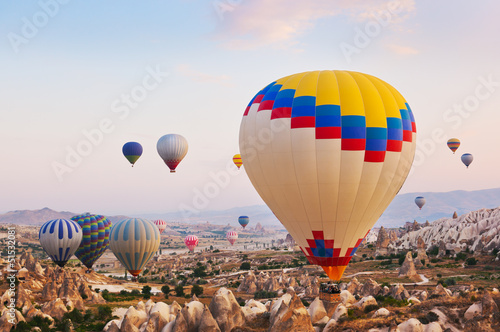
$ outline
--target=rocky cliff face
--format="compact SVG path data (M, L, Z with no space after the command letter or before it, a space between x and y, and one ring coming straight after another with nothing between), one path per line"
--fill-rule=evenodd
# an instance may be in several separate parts
M434 246L443 246L443 249L457 252L468 248L474 252L479 251L488 252L496 248L500 247L500 207L493 209L482 209L465 214L455 218L443 218L435 221L431 224L415 231L411 231L402 236L398 242L396 249L403 250L422 248L425 244L425 249L428 250Z

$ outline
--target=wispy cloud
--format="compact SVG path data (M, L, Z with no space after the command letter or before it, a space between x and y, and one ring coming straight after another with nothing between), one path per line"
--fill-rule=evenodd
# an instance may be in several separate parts
M271 1L261 0L244 0L237 5L230 7L225 7L226 11L219 15L221 19L215 35L222 42L223 46L230 49L247 50L270 46L277 49L298 47L298 37L314 27L318 19L342 15L347 16L357 21L365 21L371 19L376 15L384 10L394 8L400 13L398 18L401 22L411 12L415 9L414 0L342 0L334 1L328 0L306 1L275 0Z
M175 69L179 74L192 80L196 82L203 83L211 83L220 84L226 86L231 86L231 78L227 75L214 75L202 72L192 68L190 64L178 64Z
M398 45L394 44L390 44L386 46L392 51L397 54L404 55L410 55L417 54L419 53L417 49L407 46Z

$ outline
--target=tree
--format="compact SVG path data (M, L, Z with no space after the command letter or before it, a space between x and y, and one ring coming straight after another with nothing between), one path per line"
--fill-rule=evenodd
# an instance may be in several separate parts
M466 264L469 266L476 265L477 261L474 257L470 257L472 258L468 258L466 261Z
M143 293L144 297L149 296L150 298L151 294L151 287L147 285L145 285L144 287L143 285L142 291L142 295Z
M176 296L179 297L183 297L184 295L184 287L181 285L177 285L174 290L176 292Z
M168 298L168 296L170 291L170 287L167 285L165 285L161 287L161 291L165 294L165 298L169 299Z
M191 290L191 295L201 296L199 295L203 294L203 287L195 284L195 286L194 284Z
M240 270L250 270L251 267L249 262L243 262L240 266Z

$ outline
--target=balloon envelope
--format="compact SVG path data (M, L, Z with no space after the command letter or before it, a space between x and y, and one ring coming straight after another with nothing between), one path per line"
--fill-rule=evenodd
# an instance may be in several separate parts
M235 231L229 231L226 233L226 237L228 241L229 241L231 245L235 245L234 244L238 238L238 233Z
M54 219L56 220L51 220L42 225L39 231L39 240L41 245L45 251L54 262L61 267L63 267L77 249L82 241L82 231L79 225L75 221L63 219Z
M422 209L422 208L426 202L425 198L421 196L419 196L415 198L415 204L420 208L418 209Z
M296 241L311 264L321 265L331 279L339 280L353 255L368 232L392 200L403 184L411 167L416 145L416 126L410 106L396 89L376 77L356 72L326 70L296 74L274 81L255 95L244 112L240 130L240 152L245 164L245 170L258 193Z
M183 136L176 134L170 134L162 136L158 141L157 144L157 150L160 156L165 163L170 169L170 173L175 173L176 168L185 156L188 150L188 145L187 141Z
M239 170L243 163L242 161L241 156L240 154L239 154L237 154L233 156L233 162L237 167Z
M447 144L450 150L454 153L459 148L460 144L460 140L456 138L452 138L447 141Z
M244 228L249 224L249 217L247 216L240 216L238 219L239 224Z
M78 223L82 230L82 241L75 254L75 255L86 267L90 269L108 247L109 243L109 236L112 223L105 217L101 215L96 215L87 213L80 215L74 216L70 219Z
M128 142L122 147L122 151L127 160L132 164L132 167L138 159L139 159L143 152L143 148L141 144L136 142Z
M186 245L191 252L193 252L195 248L198 244L199 240L198 240L197 236L193 235L188 235L184 240L185 245Z
M166 222L160 219L158 220L153 221L153 222L158 228L160 232L160 235L166 228Z
M109 247L117 258L134 277L138 276L146 264L153 256L158 249L160 244L160 233L156 225L145 219L133 218L120 221L111 227Z
M469 153L466 153L462 155L461 158L462 161L466 166L468 168L470 164L471 164L473 160L473 156Z

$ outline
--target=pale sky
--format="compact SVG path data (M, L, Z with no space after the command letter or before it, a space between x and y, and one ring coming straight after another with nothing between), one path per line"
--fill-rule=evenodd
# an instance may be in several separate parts
M413 170L400 193L481 189L500 187L498 147L500 130L500 44L498 40L500 5L499 1L402 1L342 0L296 1L292 0L140 1L98 1L38 0L40 1L0 1L0 140L3 159L0 175L0 212L48 207L58 210L107 214L137 214L149 212L172 212L184 208L201 210L224 209L263 203L243 170L235 172L230 160L238 150L238 133L243 110L257 91L278 78L303 71L329 69L358 71L373 75L391 84L406 98L415 116L419 144ZM189 142L189 152L174 175L157 155L156 141L168 133L182 134ZM133 169L121 153L122 144L135 140L143 145L144 153ZM462 144L455 156L447 149L446 139L460 137ZM468 170L460 161L460 155L467 152L474 154L474 161ZM79 150L86 155L76 158L68 152ZM65 165L64 171L55 171L54 165Z

